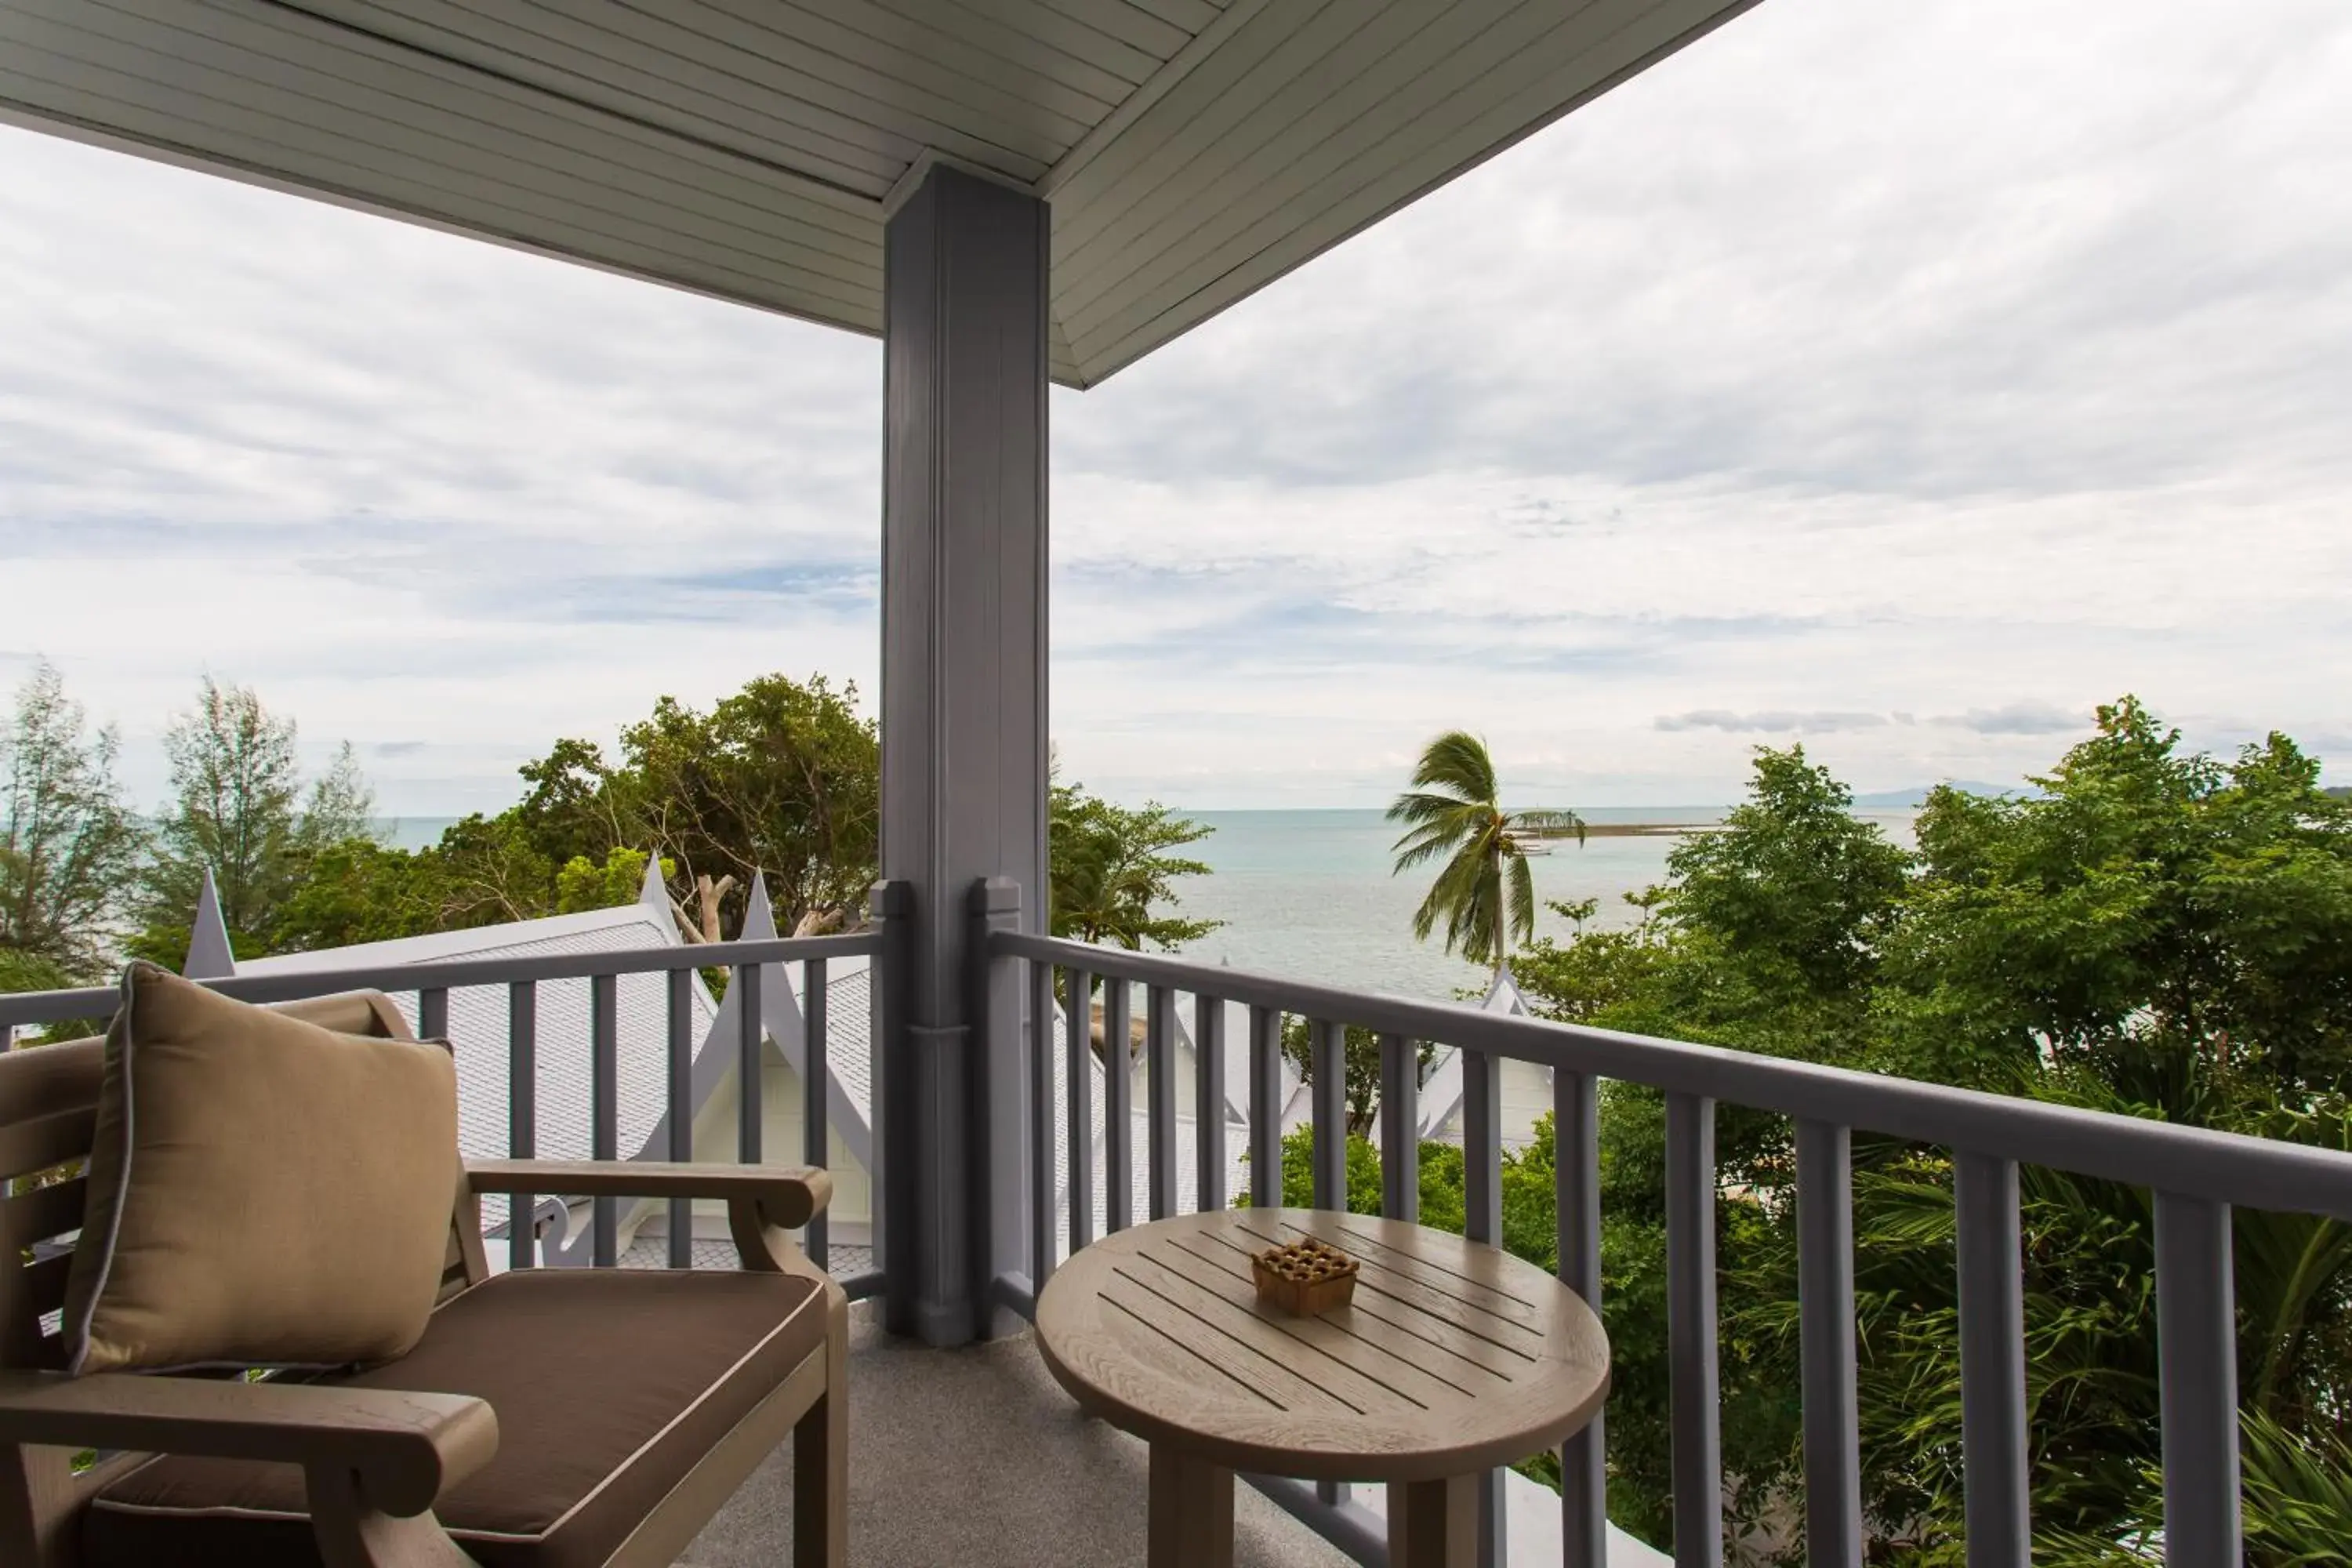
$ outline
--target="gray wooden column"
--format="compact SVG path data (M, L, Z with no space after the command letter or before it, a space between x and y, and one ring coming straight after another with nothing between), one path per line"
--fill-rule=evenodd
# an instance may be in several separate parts
M886 235L886 374L881 677L882 875L911 888L909 956L905 984L908 1074L890 1088L910 1135L890 1147L890 1159L912 1163L889 1188L909 1213L890 1214L891 1330L942 1345L964 1342L983 1329L975 1283L1027 1267L1018 987L1002 988L1017 1015L984 1029L971 950L979 923L967 913L974 887L992 877L1020 885L1020 926L1041 930L1045 901L1047 210L1044 202L951 169L934 167L888 221Z

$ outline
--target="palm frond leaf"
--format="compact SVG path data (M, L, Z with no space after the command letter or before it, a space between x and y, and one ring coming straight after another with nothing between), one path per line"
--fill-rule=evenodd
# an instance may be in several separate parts
M1532 942L1535 931L1536 904L1528 865L1523 854L1512 853L1507 858L1505 868L1508 883L1509 931L1512 937L1521 942Z
M1455 731L1440 735L1424 748L1411 783L1418 789L1443 789L1460 800L1492 804L1497 795L1496 777L1491 759L1482 740L1465 731Z
M1464 731L1450 731L1431 741L1420 755L1409 791L1399 795L1386 812L1386 819L1407 829L1391 846L1396 873L1438 862L1431 886L1412 918L1414 936L1423 941L1442 931L1446 950L1480 964L1499 964L1514 939L1533 940L1537 900L1521 840L1584 834L1584 824L1573 812L1549 809L1507 813L1499 805L1496 769L1483 740Z
M1454 848L1486 830L1491 825L1491 816L1475 805L1446 802L1443 813L1433 813L1421 819L1419 825L1396 841L1391 847L1397 855L1396 870L1404 870Z

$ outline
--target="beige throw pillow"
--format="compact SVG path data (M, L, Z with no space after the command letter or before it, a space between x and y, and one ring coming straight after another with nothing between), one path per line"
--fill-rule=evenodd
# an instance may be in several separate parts
M70 1372L206 1366L334 1366L398 1358L421 1338L440 1283L456 1191L457 1098L454 1064L446 1045L352 1036L223 996L147 963L133 963L122 978L122 1002L109 1034L82 1234L71 1265L62 1321Z

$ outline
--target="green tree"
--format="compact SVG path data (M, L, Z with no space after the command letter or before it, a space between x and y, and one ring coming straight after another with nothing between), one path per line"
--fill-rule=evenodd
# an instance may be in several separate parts
M1463 1232L1462 1156L1459 1147L1430 1140L1420 1144L1421 1223L1458 1235ZM1350 1133L1347 1138L1348 1212L1376 1215L1382 1212L1383 1187L1381 1152L1365 1136ZM1287 1207L1313 1208L1313 1129L1302 1124L1282 1137L1282 1204ZM1236 1206L1250 1206L1245 1193L1236 1199Z
M1727 815L1720 831L1695 834L1679 842L1668 857L1669 885L1660 911L1682 931L1707 943L1717 961L1737 968L1746 990L1765 1005L1833 1003L1867 994L1879 942L1906 889L1909 858L1874 825L1853 816L1851 792L1796 746L1785 752L1758 749L1748 799Z
M556 874L556 913L569 913L616 907L637 900L650 857L643 850L614 848L600 862L585 855L573 856ZM675 865L665 860L661 870L666 878L675 873Z
M2096 731L2018 798L1937 791L1918 820L1919 854L1906 858L1850 813L1843 786L1795 751L1760 752L1748 798L1718 834L1679 846L1637 929L1531 944L1514 972L1538 1010L1564 1019L1888 1071L2105 1110L2342 1148L2351 1147L2344 978L2352 952L2352 818L2291 742L2275 735L2226 763L2194 753L2129 698L2100 710ZM2150 1212L2146 1193L2039 1169L2021 1173L2037 1559L2063 1564L2123 1562L2161 1525ZM1854 1191L1864 1499L1875 1560L1955 1565L1962 1559L1951 1171L1948 1151L1856 1134ZM2242 1211L2234 1215L2240 1376L2248 1418L2249 1563L2256 1567L2345 1559L2339 1489L2327 1480L2352 1399L2352 1235L2336 1221ZM1793 1562L1801 1548L1786 1529L1802 1478L1792 1151L1787 1122L1724 1106L1718 1110L1720 1324L1727 1512L1753 1554ZM1602 1100L1605 1311L1615 1351L1610 1426L1612 1517L1656 1542L1671 1529L1661 1106L1651 1090L1611 1083ZM1506 1225L1512 1249L1536 1258L1550 1242Z
M527 886L553 900L555 877L582 856L599 866L620 845L659 853L667 868L675 917L688 941L715 941L740 918L754 873L764 874L782 927L801 935L857 923L878 866L878 727L857 713L855 684L835 690L823 675L802 682L775 673L755 679L704 712L666 695L647 718L623 730L617 763L590 742L567 738L521 770L530 790L520 805L473 835L480 879L509 897Z
M432 850L409 852L361 837L329 846L310 860L304 878L277 912L271 931L276 947L284 952L311 951L395 939L476 923L452 918L452 894L442 859Z
M1412 922L1415 937L1424 941L1443 923L1446 950L1501 973L1514 936L1523 942L1533 938L1536 904L1525 850L1528 841L1573 834L1581 845L1585 825L1573 812L1551 810L1508 812L1500 807L1496 769L1482 740L1458 730L1440 735L1425 747L1412 776L1412 790L1397 797L1386 816L1409 829L1393 846L1398 874L1434 860L1444 861Z
M773 674L753 679L704 715L666 698L648 720L624 731L625 799L633 798L646 832L613 842L645 844L674 862L694 901L679 900L690 936L717 941L722 903L739 909L754 872L763 872L782 928L802 934L858 922L879 862L879 728L857 714L854 684L836 693L821 675L803 683Z
M2244 1527L2252 1559L2282 1568L2315 1568L2352 1561L2352 1439L2324 1432L2298 1439L2259 1413L2250 1413L2243 1426Z
M635 900L649 854L659 853L674 920L690 941L714 941L740 921L753 872L764 871L782 925L804 934L856 920L876 871L879 752L875 724L857 716L854 686L836 692L822 676L803 683L777 674L755 679L706 713L663 697L648 718L624 730L617 763L587 740L563 739L520 769L527 792L517 805L495 815L472 814L447 827L437 845L407 853L359 838L309 848L309 825L333 819L320 803L340 797L331 773L291 831L304 875L276 916L268 936L280 948L312 948L525 920Z
M18 692L12 719L0 738L0 990L37 989L95 978L109 963L118 918L142 851L142 833L123 801L114 771L120 742L111 728L89 731L84 710L67 698L58 671L40 660Z
M565 846L550 847L528 828L520 812L511 808L492 817L473 814L446 827L436 850L447 887L447 908L442 921L449 929L535 919L554 912L556 872L572 857L557 858Z
M1992 800L1937 790L1917 822L1926 872L1886 952L1910 1009L1903 1038L1926 1068L1992 1078L2033 1071L2045 1048L2069 1066L2098 1071L2107 1060L2172 1047L2262 1074L2292 1094L2352 1089L2352 804L2318 787L2318 766L2282 734L2244 749L2231 764L2180 750L2179 738L2130 698L2099 710L2097 733L2070 752L2031 797Z
M528 787L523 800L499 817L551 868L569 863L575 856L597 856L614 845L626 842L645 826L640 792L632 787L634 781L617 779L597 744L584 739L568 738L556 740L545 757L523 763L518 771Z
M1211 874L1206 863L1170 853L1206 837L1213 830L1151 801L1140 808L1123 807L1086 792L1082 785L1055 783L1049 795L1050 931L1056 936L1140 951L1148 945L1171 951L1209 933L1223 923L1160 911L1174 901L1173 879Z
M295 721L269 712L253 689L205 677L194 710L177 719L163 737L174 800L156 836L155 852L143 879L144 934L132 945L142 955L174 963L186 951L187 929L206 870L213 874L224 921L236 951L251 957L278 950L275 923L319 855L331 846L371 836L372 795L346 742L306 791L299 768Z
M642 850L612 849L600 860L579 855L553 872L551 893L542 886L541 859L478 816L450 826L440 844L408 852L361 838L331 845L312 859L305 879L283 906L272 929L278 950L305 952L632 903L638 898L648 857Z

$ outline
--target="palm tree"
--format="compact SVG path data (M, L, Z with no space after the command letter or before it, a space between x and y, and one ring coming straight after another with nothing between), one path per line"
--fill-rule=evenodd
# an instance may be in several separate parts
M1398 797L1387 813L1388 820L1409 826L1396 844L1396 874L1444 856L1444 865L1414 917L1414 936L1425 941L1443 921L1447 950L1502 973L1513 936L1525 942L1533 937L1536 907L1525 847L1528 841L1574 833L1580 846L1585 838L1584 822L1570 810L1507 812L1499 805L1495 767L1482 739L1456 730L1438 736L1424 748L1412 780L1414 789Z

